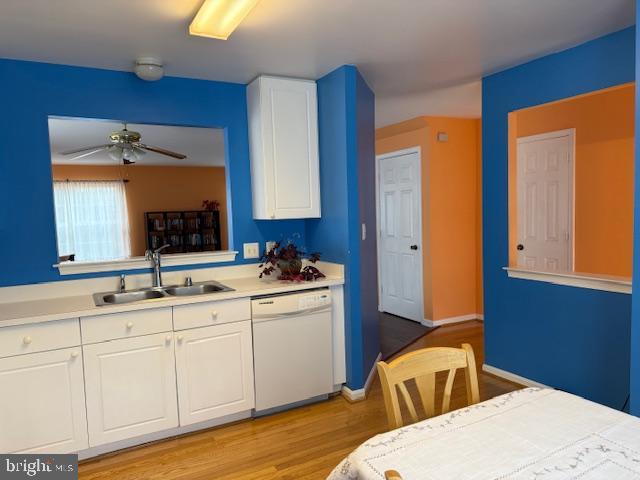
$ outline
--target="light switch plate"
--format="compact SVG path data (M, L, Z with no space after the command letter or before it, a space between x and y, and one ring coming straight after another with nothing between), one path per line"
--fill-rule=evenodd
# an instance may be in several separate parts
M274 248L276 243L275 241L268 241L265 244L265 248L267 253L268 252Z
M244 250L244 258L247 259L259 258L259 244L260 243L257 242L253 243L245 243L243 244Z

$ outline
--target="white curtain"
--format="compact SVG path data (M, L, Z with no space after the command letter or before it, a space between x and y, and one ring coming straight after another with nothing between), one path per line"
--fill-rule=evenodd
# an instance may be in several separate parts
M58 250L60 256L75 254L75 261L100 261L126 258L130 256L130 245L129 226L124 183L119 181L55 181L54 186L54 194Z

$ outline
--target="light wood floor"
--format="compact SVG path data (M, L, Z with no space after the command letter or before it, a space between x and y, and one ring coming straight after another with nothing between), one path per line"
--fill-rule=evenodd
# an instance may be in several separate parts
M307 479L324 479L337 464L351 451L367 439L386 430L386 417L379 383L376 378L366 401L350 404L339 395L324 402L253 420L249 420L152 444L82 463L80 467L80 478L84 480L102 479L231 480L280 479L298 480ZM458 346L464 342L471 343L475 351L478 367L484 362L482 322L473 321L439 328L401 352L429 346ZM520 386L480 372L479 377L481 401L520 388ZM464 375L458 374L452 397L452 409L463 406L465 396Z

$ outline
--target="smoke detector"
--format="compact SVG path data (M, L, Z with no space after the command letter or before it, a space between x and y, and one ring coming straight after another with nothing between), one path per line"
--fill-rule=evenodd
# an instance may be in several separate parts
M135 62L134 72L140 79L148 81L156 81L162 78L164 74L163 62L159 59L154 57L139 57Z

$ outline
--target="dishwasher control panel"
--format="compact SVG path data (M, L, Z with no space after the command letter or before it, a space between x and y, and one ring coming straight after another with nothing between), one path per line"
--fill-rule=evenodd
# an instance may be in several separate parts
M300 294L298 301L298 309L301 310L315 308L331 304L331 299L329 291L316 291L308 294Z

